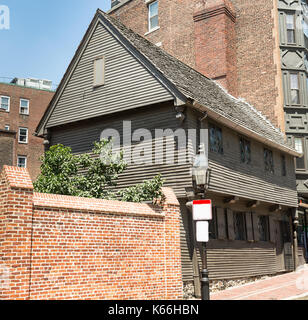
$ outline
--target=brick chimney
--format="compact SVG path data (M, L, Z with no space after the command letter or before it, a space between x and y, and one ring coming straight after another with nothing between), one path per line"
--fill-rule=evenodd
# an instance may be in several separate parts
M208 0L203 6L202 10L194 12L194 25L195 47L196 69L208 77L218 82L233 95L237 97L237 79L236 56L236 38L235 27L236 15L232 3L228 0Z

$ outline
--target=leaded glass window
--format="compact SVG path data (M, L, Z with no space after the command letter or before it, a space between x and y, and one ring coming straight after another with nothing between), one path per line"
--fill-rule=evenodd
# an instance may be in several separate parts
M212 239L217 239L218 233L217 215L217 208L215 207L213 207L213 215L212 219L209 223L209 238Z
M273 153L272 151L268 149L264 149L264 157L265 169L267 172L274 173L274 168Z
M261 241L268 241L270 240L269 227L269 217L267 216L260 216L258 217L258 221L259 239Z
M241 212L235 212L234 215L234 226L235 240L239 240L243 241L247 240L246 223L246 214Z
M287 175L286 164L286 159L284 155L281 155L281 162L282 176L286 176Z
M240 138L240 143L241 161L243 163L250 164L251 160L251 148L250 141L247 140L243 138Z
M209 133L210 139L209 137L210 143L210 151L218 153L223 154L223 146L222 129L214 125L210 124L209 129Z

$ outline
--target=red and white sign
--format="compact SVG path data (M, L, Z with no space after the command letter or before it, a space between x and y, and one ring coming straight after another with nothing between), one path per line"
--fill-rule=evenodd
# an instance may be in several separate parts
M196 221L207 221L212 220L212 201L210 200L197 200L193 201L193 220Z

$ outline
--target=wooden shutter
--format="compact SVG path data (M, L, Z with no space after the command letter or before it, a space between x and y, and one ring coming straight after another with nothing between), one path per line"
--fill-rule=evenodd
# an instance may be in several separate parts
M259 229L258 228L259 219L257 214L253 214L253 224L254 236L254 240L256 241L260 241Z
M270 236L270 240L272 243L276 243L276 225L275 218L273 216L269 216L269 224Z
M254 240L253 231L252 218L252 214L251 212L247 212L246 215L246 220L247 236L247 240L250 241Z
M228 225L229 239L231 240L235 240L234 223L233 214L232 210L228 209L227 208L228 218Z
M217 216L218 234L218 239L227 239L226 231L225 220L224 209L222 208L217 208Z

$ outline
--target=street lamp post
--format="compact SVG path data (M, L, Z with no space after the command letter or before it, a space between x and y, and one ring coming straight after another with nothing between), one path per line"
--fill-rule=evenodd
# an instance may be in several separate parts
M193 168L193 177L196 183L198 189L202 190L201 194L201 198L205 199L205 188L207 184L207 180L209 172L208 167L208 160L204 152L205 151L201 152L196 158ZM202 248L201 253L202 261L201 284L201 296L202 300L210 300L209 274L207 264L207 245L205 241L202 241Z

